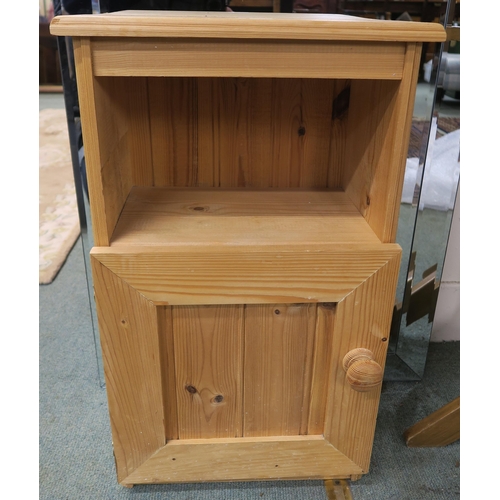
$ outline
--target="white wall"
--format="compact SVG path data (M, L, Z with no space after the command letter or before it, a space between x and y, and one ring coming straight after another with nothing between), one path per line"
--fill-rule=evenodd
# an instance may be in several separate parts
M460 340L460 187L459 187L452 221L449 241L444 264L437 305L431 336L431 342L453 341Z

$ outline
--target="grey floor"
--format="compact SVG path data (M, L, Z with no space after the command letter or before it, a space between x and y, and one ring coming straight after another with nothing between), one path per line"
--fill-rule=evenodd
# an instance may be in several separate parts
M174 485L135 486L131 491L116 484L105 390L100 385L86 282L82 243L79 239L54 282L39 288L39 498L44 500L75 499L122 499L130 498L186 500L245 499L327 499L322 481L284 482L214 483ZM351 485L354 500L435 500L460 498L460 441L442 448L412 449L404 445L403 434L405 429L460 395L460 342L430 344L424 378L417 382L385 382L382 391L370 473ZM62 95L40 95L40 107L63 107Z

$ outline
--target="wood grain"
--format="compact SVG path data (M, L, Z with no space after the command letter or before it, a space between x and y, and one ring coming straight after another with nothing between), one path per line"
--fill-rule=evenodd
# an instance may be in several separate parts
M437 23L423 23L399 21L382 21L335 14L237 13L198 12L148 11L129 11L102 15L57 16L51 21L50 33L61 36L86 36L105 37L114 36L147 37L157 36L162 37L233 38L291 39L302 40L354 40L375 41L406 41L437 42L446 40L446 34L443 27Z
M412 426L404 432L404 438L408 447L437 447L446 446L460 439L460 396L421 420Z
M159 332L159 354L161 369L163 397L163 405L165 436L166 440L179 439L177 399L176 377L175 370L175 356L172 311L172 307L157 307L158 324Z
M211 186L232 187L271 187L270 175L272 171L270 155L272 144L272 94L274 83L272 79L252 78L199 79L199 105L203 112L199 119L199 157L212 162L212 166L216 171L213 176L215 183Z
M348 375L341 364L346 354L362 347L374 354L369 368L377 368L378 382L385 363L401 250L394 242L422 42L445 41L445 31L440 24L380 21L333 15L148 11L86 16L57 16L51 23L52 32L60 36L73 36L95 245L91 258L118 478L121 484L242 480L356 478L368 471L381 387L359 393L349 384L367 378L367 369ZM361 368L359 360L347 369Z
M267 188L272 187L305 187L322 188L340 186L339 173L343 163L345 116L338 116L340 107L345 105L334 100L346 85L344 80L247 78L147 78L147 94L150 123L143 126L144 131L150 129L152 153L138 154L139 148L134 148L132 152L137 151L130 161L138 170L151 169L154 180L138 178L134 184L139 186L184 187L194 186ZM134 91L133 86L127 91L127 82L136 82L135 87L143 86L143 78L110 79L120 91L109 92L117 109L131 107L129 97ZM139 122L132 113L121 114L120 123ZM150 144L146 137L143 145Z
M312 304L266 304L264 305L246 305L245 313L244 436L281 436L305 434L307 430L312 359L315 328L316 306Z
M144 462L166 442L165 435L163 405L162 372L160 357L159 329L156 307L149 301L113 274L93 258L92 269L105 376L114 452L116 459L118 481L127 483L126 477Z
M219 247L249 245L259 247L283 243L284 244L364 243L371 244L378 243L378 239L365 221L344 193L324 190L228 190L145 188L133 188L126 202L112 237L111 247L142 246L175 246L182 245Z
M331 110L332 108L331 117L329 147L328 176L327 187L332 188L341 188L343 185L343 170L346 163L346 154L352 153L346 147L346 137L349 112L351 80L334 80L333 92Z
M133 38L98 38L92 41L92 55L95 74L99 76L128 76L171 77L180 76L203 77L320 78L364 78L400 80L403 69L405 47L403 43L372 42L367 43L336 41L332 42L322 41L255 40L221 39L149 38L138 40Z
M399 261L399 257L390 261L337 304L336 310L333 343L333 355L330 377L332 382L327 398L324 435L326 439L363 469L364 473L368 472L380 395L380 386L368 392L357 392L349 385L343 366L343 359L346 354L356 348L364 348L373 352L373 358L384 370L390 328ZM335 403L342 400L341 405Z
M273 102L273 127L272 170L273 174L272 187L287 188L309 187L310 188L327 187L330 130L331 124L331 112L333 100L334 86L330 80L286 79L274 81Z
M231 306L206 306L176 307L172 308L175 351L175 363L178 403L179 439L237 437L242 436L243 318L243 306Z
M401 250L399 245L339 244L313 248L305 247L274 246L266 250L258 250L254 247L235 247L233 251L210 247L195 248L130 247L92 248L91 255L157 305L186 305L336 302L343 298L389 262L398 261ZM399 262L393 270L397 276ZM390 300L392 308L393 296Z
M362 469L337 450L321 436L296 436L294 437L277 437L183 440L169 442L126 479L131 483L161 483L221 481L285 479L319 479L335 477L348 477L352 474L360 474Z
M109 230L111 225L108 221L113 218L113 228L118 218L119 212L117 208L126 197L128 192L123 196L120 181L115 187L115 192L119 202L113 196L108 199L103 197L103 186L104 182L101 176L101 171L110 153L110 149L114 147L116 140L113 136L113 124L109 122L112 116L98 105L100 89L95 87L95 82L92 70L90 43L88 39L75 38L73 42L76 71L76 77L79 91L82 134L85 141L88 145L86 149L86 158L87 178L89 190L93 194L89 199L94 241L96 245L109 245L111 234Z
M331 382L329 375L333 353L332 349L334 332L335 316L336 305L333 303L320 303L317 307L315 340L313 354L311 388L308 415L308 423L307 434L320 434L324 432L324 427L327 398Z
M407 50L404 75L401 82L366 80L355 80L351 82L349 114L347 127L346 148L350 152L346 159L342 186L346 192L382 242L395 242L405 163L408 145L418 68L415 64L420 55L415 46L410 44Z
M154 180L151 184L136 183L139 185L146 185L180 187L197 186L197 103L195 91L196 83L193 79L173 78L147 78L150 115L151 144Z
M197 122L198 147L197 152L198 183L193 185L219 187L244 187L255 188L286 187L290 188L301 187L326 188L329 163L331 117L336 81L316 79L236 78L200 78L192 91L198 95L198 116L192 120ZM331 147L339 151L342 147L333 136ZM340 162L335 167L340 169Z
M85 143L85 156L94 239L95 245L108 245L110 238L126 199L133 185L152 185L151 145L149 135L149 111L146 83L144 79L133 79L126 81L119 79L104 79L96 78L92 69L92 60L88 40L75 39L74 44L75 59L80 100L83 139Z

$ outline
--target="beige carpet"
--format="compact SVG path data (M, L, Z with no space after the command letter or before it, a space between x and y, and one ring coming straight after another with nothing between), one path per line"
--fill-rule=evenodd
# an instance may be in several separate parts
M65 109L45 109L40 111L39 118L39 284L48 284L53 281L80 233L80 228L74 182Z

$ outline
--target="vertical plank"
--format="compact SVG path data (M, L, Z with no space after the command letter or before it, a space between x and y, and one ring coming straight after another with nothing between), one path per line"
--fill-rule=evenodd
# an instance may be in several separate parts
M300 167L301 174L298 187L309 188L315 187L323 188L328 186L328 176L330 143L332 122L331 115L335 86L335 81L327 79L301 79L302 91L302 110L301 125L297 133L297 138L302 140L302 163Z
M267 79L227 78L217 81L217 106L220 119L219 125L220 183L221 187L269 187L271 174L270 164L271 130L272 80Z
M274 80L273 111L273 183L273 187L298 187L300 183L300 166L302 162L301 152L303 139L298 133L302 125L301 106L301 93L302 87L299 79Z
M276 79L274 83L273 134L273 187L327 187L328 178L329 146L334 85L332 80L306 79Z
M131 186L153 186L152 148L149 113L150 109L148 91L147 79L143 77L138 77L134 78L122 78L110 79L115 81L117 85L117 92L115 98L119 100L121 104L125 109L125 113L127 129L127 162L130 173L130 182Z
M326 439L334 446L366 471L368 469L372 448L380 394L380 386L368 392L356 392L347 382L342 363L343 357L351 350L357 348L369 349L373 353L375 361L384 369L400 258L400 254L396 256L336 305L336 309L332 350L333 354L329 379L332 381L328 394L324 433Z
M175 355L172 316L172 308L168 306L157 307L158 314L159 336L160 359L162 380L165 436L166 440L174 440L179 438L177 415L177 395L175 375Z
M200 185L228 187L252 187L257 188L280 187L328 187L330 143L332 122L331 113L335 89L339 86L333 80L313 79L302 79L224 78L220 79L200 79L198 87L198 141Z
M257 188L267 188L272 187L272 149L273 145L272 114L274 94L273 93L274 83L272 79L251 79L251 92L250 99L251 109L250 134L251 140L249 146L249 158L248 187Z
M216 89L216 106L214 110L219 116L219 161L220 187L244 187L249 179L249 143L251 139L249 135L251 127L251 79L244 79L227 78L214 82Z
M242 391L243 317L243 305L230 305L228 306L173 306L173 322L176 378L177 384L179 439L204 438L240 437L242 433Z
M220 83L221 79L211 78L198 78L196 87L197 93L197 141L196 145L198 153L198 186L203 187L220 187L220 164L220 131L219 94Z
M102 350L109 410L111 418L111 426L118 479L120 483L165 443L161 368L159 356L159 339L157 311L153 303L137 292L96 260L92 258L92 269Z
M316 304L306 304L266 305L247 305L245 309L245 368L244 391L244 437L265 436L298 435L307 431L311 371L316 312Z
M329 303L318 304L313 360L310 402L308 421L308 434L323 434L327 398L330 382L330 367L332 356L332 348L334 331L335 313L335 304Z
M270 149L271 145L271 113L272 81L267 79L222 78L220 79L200 79L198 88L199 128L198 135L199 155L203 160L199 167L200 173L200 185L211 185L223 187L270 187L271 169Z
M196 81L191 78L148 78L151 138L153 174L155 186L166 187L192 187L197 185L197 147L196 143L197 117L197 104Z
M387 243L395 241L406 155L407 152L418 69L419 50L416 44L407 44L402 81L374 80L353 80L351 86L350 107L347 128L346 148L350 153L346 159L343 186L346 192L382 242Z
M332 108L330 144L328 175L328 188L338 188L342 187L342 176L345 163L346 149L346 129L349 115L350 93L350 88L351 84L350 80L334 80L334 86Z

